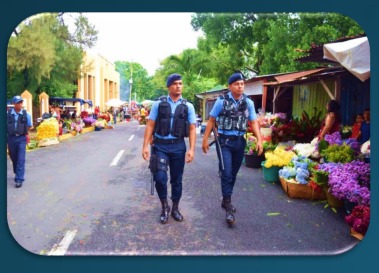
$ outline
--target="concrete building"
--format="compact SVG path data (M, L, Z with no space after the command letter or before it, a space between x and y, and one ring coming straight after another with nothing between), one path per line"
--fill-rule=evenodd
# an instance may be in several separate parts
M115 65L100 55L91 55L87 52L84 58L84 64L81 70L81 76L78 80L78 90L75 98L80 98L86 100L91 100L93 107L100 106L100 111L106 111L108 108L105 103L110 99L120 99L120 74L115 69ZM91 107L87 104L83 104L83 109L87 109Z

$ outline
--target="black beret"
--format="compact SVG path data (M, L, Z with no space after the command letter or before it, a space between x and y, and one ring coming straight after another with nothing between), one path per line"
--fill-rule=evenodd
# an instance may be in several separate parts
M175 73L170 75L169 75L167 79L166 86L168 87L175 81L180 80L182 79L181 75Z
M235 73L233 74L229 77L228 84L231 84L235 82L235 81L244 80L244 78L242 74L240 73Z

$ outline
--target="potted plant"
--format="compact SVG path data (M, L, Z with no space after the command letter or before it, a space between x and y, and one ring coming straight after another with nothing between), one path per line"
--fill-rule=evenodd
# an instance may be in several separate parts
M279 182L279 170L283 167L289 165L293 156L295 156L295 153L290 150L286 150L281 146L277 146L273 151L269 151L265 152L265 159L266 160L261 163L265 180L271 182L275 183Z
M260 168L261 166L262 161L264 161L265 157L264 153L267 151L275 149L277 145L270 142L263 142L263 153L260 155L258 155L257 144L257 138L251 133L246 133L245 136L246 140L245 153L245 166L251 168Z
M366 205L357 205L352 209L351 214L345 216L345 220L351 228L350 233L355 237L361 240L366 233L370 222L370 206Z
M355 159L354 161L346 163L328 163L320 164L320 169L329 173L328 178L329 192L337 198L344 201L346 210L349 214L354 205L358 204L369 205L370 203L370 164Z

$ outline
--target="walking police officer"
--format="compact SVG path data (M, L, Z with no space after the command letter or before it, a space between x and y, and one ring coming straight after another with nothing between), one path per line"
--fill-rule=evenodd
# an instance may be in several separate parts
M262 154L263 150L262 141L257 120L255 109L254 102L244 94L244 79L242 73L235 73L230 76L228 82L229 92L219 97L216 101L210 113L210 116L203 136L202 147L204 153L208 153L209 147L208 138L217 121L217 131L220 148L219 159L223 164L219 164L221 183L221 187L223 199L221 205L226 211L226 222L232 226L235 222L234 212L237 211L231 202L231 198L236 180L236 177L242 163L244 155L244 149L246 145L246 141L244 137L246 130L248 120L251 121L253 133L257 138L257 145L258 153Z
M13 171L15 175L14 180L16 184L16 188L20 188L24 182L25 166L25 162L27 139L28 130L32 127L31 115L27 111L22 108L23 99L19 96L14 96L12 100L14 107L8 110L7 115L7 142L9 155L13 165Z
M170 176L172 207L171 216L177 221L183 221L183 217L179 210L179 204L182 194L182 179L185 163L191 162L194 157L194 153L196 137L196 120L195 111L193 105L182 97L182 91L183 87L182 78L179 74L170 74L167 79L166 85L168 89L168 96L163 96L157 101L153 103L145 131L142 153L142 157L146 160L150 159L150 168L152 172L155 183L155 188L161 201L162 209L159 221L163 224L167 223L171 209L167 200L168 193L167 186L168 178L167 171L170 170ZM184 138L189 136L189 150L187 150ZM152 151L150 156L149 144L152 145Z

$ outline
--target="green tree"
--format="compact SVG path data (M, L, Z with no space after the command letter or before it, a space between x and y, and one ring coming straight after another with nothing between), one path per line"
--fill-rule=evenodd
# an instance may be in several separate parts
M7 75L8 79L7 84L7 93L9 97L28 89L32 94L37 95L43 91L52 96L72 97L77 89L77 80L80 75L81 67L83 64L83 50L94 45L97 38L97 31L90 24L87 18L78 13L70 13L65 17L65 13L46 13L33 16L27 19L18 26L14 31L9 41L7 55ZM70 24L66 24L66 19L74 22L69 29Z

